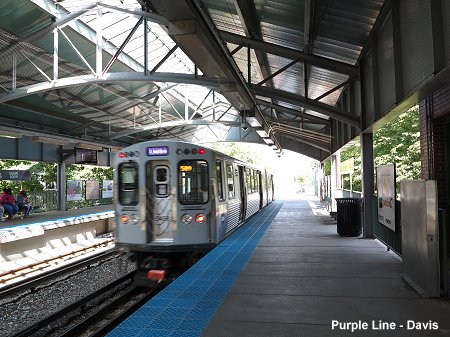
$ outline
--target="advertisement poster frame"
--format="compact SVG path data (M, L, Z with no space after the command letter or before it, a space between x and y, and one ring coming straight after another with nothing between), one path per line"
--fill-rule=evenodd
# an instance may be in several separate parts
M103 180L102 185L102 198L104 199L109 198L113 198L113 180Z
M396 175L395 164L388 164L386 165L382 165L377 167L377 209L378 210L377 215L378 222L391 230L395 232L396 228L396 220L395 222L396 207L395 203L396 199Z
M84 190L83 185L83 180L68 180L66 181L67 187L66 185L67 191L66 201L78 201L83 200L83 194Z
M85 187L86 193L86 200L98 200L100 196L99 185L99 181L97 180L86 180L86 189Z

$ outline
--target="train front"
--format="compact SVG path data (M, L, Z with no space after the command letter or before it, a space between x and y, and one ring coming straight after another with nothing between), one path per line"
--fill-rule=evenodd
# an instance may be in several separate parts
M211 166L213 153L209 150L188 143L165 141L153 141L133 145L118 153L115 163L115 170L117 186L115 199L116 211L116 248L134 252L140 283L146 280L158 283L186 269L214 245L215 235L212 225L211 208L212 193L209 182L214 173Z

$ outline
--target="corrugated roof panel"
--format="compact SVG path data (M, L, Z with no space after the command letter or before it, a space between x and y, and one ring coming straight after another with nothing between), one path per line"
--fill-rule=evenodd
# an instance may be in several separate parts
M275 85L275 88L297 94L299 94L302 92L303 80L303 63L298 62L285 70L273 78L272 80ZM272 74L289 64L292 60L269 54L268 58Z
M331 59L347 63L354 65L358 59L361 51L362 51L362 47L360 46L349 45L349 44L343 42L339 42L322 37L318 37L314 44L314 52L318 55Z
M317 39L323 43L328 43L330 47L334 46L336 55L333 55L333 48L329 48L324 54L324 50L319 48L312 50L315 54L328 57L335 59L341 59L339 52L344 45L348 50L353 49L354 54L358 56L368 37L384 2L383 0L351 0L331 1L320 0L318 3L317 24L316 22L317 32ZM342 56L347 63L349 54ZM353 56L353 64L357 61L358 57Z
M51 19L41 11L36 11L36 7L30 1L24 0L2 0L0 3L0 27L17 35L23 37L28 35L34 31L51 24Z
M233 33L240 35L245 35L241 20L239 16L236 8L236 4L234 0L202 0L209 13L211 18L218 29Z
M310 77L308 89L309 94L309 98L314 99L319 96L336 87L347 80L348 76L329 71L316 67L311 67L310 72ZM322 102L330 105L334 105L339 97L342 90L342 87L320 100Z
M248 53L247 48L242 48L235 52L233 56L236 63L239 68L245 79L248 79L248 63L247 59L248 57ZM257 83L263 80L263 78L259 66L254 50L251 50L250 54L251 66L251 83ZM229 50L233 50L238 46L234 44L227 44Z
M291 29L286 27L282 27L267 23L263 22L261 25L262 33L263 38L265 42L271 43L285 47L301 51L303 48L303 32L301 31Z
M287 0L277 1L255 0L255 7L259 14L264 41L279 44L286 47L296 48L300 50L299 46L303 46L304 13L305 9L305 5L304 1L299 1Z

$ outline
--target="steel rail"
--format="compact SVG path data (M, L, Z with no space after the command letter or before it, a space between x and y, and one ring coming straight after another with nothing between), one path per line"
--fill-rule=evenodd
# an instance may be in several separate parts
M11 284L6 285L0 288L0 297L16 292L27 289L31 289L43 282L47 279L53 278L62 274L69 272L73 270L79 269L98 261L98 260L102 260L109 256L113 256L119 253L113 249L109 249L111 250L104 251L88 257L82 260L69 263L67 265L61 266L56 269L45 271L37 275L31 276L24 280ZM32 273L34 273L39 270L33 270ZM58 258L52 260L58 260ZM23 273L21 276L24 277ZM7 275L4 274L0 276Z
M71 304L56 312L47 316L40 321L33 324L20 331L11 337L28 337L39 331L41 329L48 326L51 323L65 316L72 311L82 307L94 299L99 297L110 290L123 284L128 280L133 279L135 272L132 272L124 276L91 294Z

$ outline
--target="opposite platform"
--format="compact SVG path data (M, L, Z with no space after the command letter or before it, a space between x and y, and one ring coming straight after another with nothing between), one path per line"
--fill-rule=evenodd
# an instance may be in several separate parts
M103 205L101 206L84 208L67 210L68 211L51 211L32 214L24 218L18 218L11 220L0 222L0 243L4 243L11 242L37 236L44 235L45 231L77 224L104 219L113 218L115 214L112 205Z

